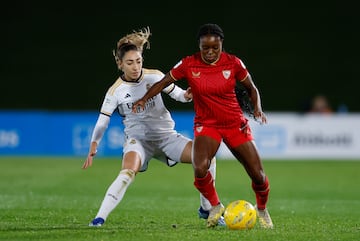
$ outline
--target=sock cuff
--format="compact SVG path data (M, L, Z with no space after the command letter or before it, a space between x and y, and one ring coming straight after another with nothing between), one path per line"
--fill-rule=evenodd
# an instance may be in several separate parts
M270 186L269 183L268 178L269 177L265 176L265 180L263 184L256 184L253 182L252 181L252 186L253 190L258 191L265 191L269 190Z
M199 177L195 177L195 184L196 182L199 186L203 186L207 184L212 182L213 180L212 174L208 171L206 175L204 177L200 178Z
M131 179L129 180L133 180L135 177L135 171L131 169L124 169L120 171L120 175L122 174L127 176Z

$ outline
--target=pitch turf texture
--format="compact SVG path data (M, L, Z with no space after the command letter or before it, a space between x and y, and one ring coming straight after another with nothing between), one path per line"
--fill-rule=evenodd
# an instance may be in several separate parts
M360 161L263 161L271 183L271 193L268 205L275 227L273 230L262 230L257 223L254 229L245 231L236 231L221 227L207 229L204 220L198 218L199 196L193 185L192 167L188 164L181 164L170 168L156 161L152 161L147 172L138 175L120 204L108 218L106 225L100 228L91 228L87 226L97 211L107 188L116 176L122 163L117 159L96 158L93 166L87 170L81 170L83 158L50 158L0 157L0 240L87 240L107 241L122 240L174 240L178 241L191 240L268 240L302 240L326 241L345 240L360 240ZM233 200L242 199L254 202L254 195L250 187L250 181L243 169L236 161L217 160L217 180L216 185L222 201L225 205Z

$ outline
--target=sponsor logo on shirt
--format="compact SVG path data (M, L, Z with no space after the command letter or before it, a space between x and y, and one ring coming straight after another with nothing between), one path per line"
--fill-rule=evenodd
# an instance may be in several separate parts
M144 108L143 108L139 106L137 107L135 112L138 113L139 113L143 112L149 108L154 108L156 104L155 101L155 100L157 96L154 96L150 98L146 101ZM126 103L126 105L128 109L132 109L134 103Z
M193 72L192 70L192 77L195 78L199 78L200 76L200 72Z
M107 98L106 97L105 102L106 104L110 104L111 103L111 99Z

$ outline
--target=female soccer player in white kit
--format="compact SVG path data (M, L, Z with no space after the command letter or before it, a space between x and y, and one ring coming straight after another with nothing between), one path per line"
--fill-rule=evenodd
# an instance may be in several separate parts
M122 169L107 191L100 207L94 219L90 222L89 226L102 226L109 215L121 201L127 189L134 179L136 174L146 170L150 159L155 158L171 166L181 162L191 164L192 140L178 133L174 128L174 122L162 99L160 93L147 101L145 109L133 114L132 104L143 96L152 85L162 79L164 74L157 70L143 69L142 51L145 44L149 47L148 39L151 33L148 28L127 35L119 40L114 55L117 66L123 73L108 90L104 99L98 119L93 131L89 152L86 160L83 165L83 170L92 165L93 158L96 154L97 148L110 121L110 117L117 108L123 119L125 138L123 149ZM184 90L172 84L162 90L177 101L188 102L192 100L191 90ZM199 217L206 219L211 206L208 200L200 195ZM216 162L213 158L209 170L216 176ZM224 221L220 218L219 225L224 225Z

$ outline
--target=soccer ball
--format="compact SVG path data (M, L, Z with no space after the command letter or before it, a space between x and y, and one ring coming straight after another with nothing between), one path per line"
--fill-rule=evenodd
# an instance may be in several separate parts
M253 228L256 223L257 215L256 210L252 204L251 203L244 200L238 200L231 202L226 208L224 214L224 220L228 228L234 230L249 229Z

